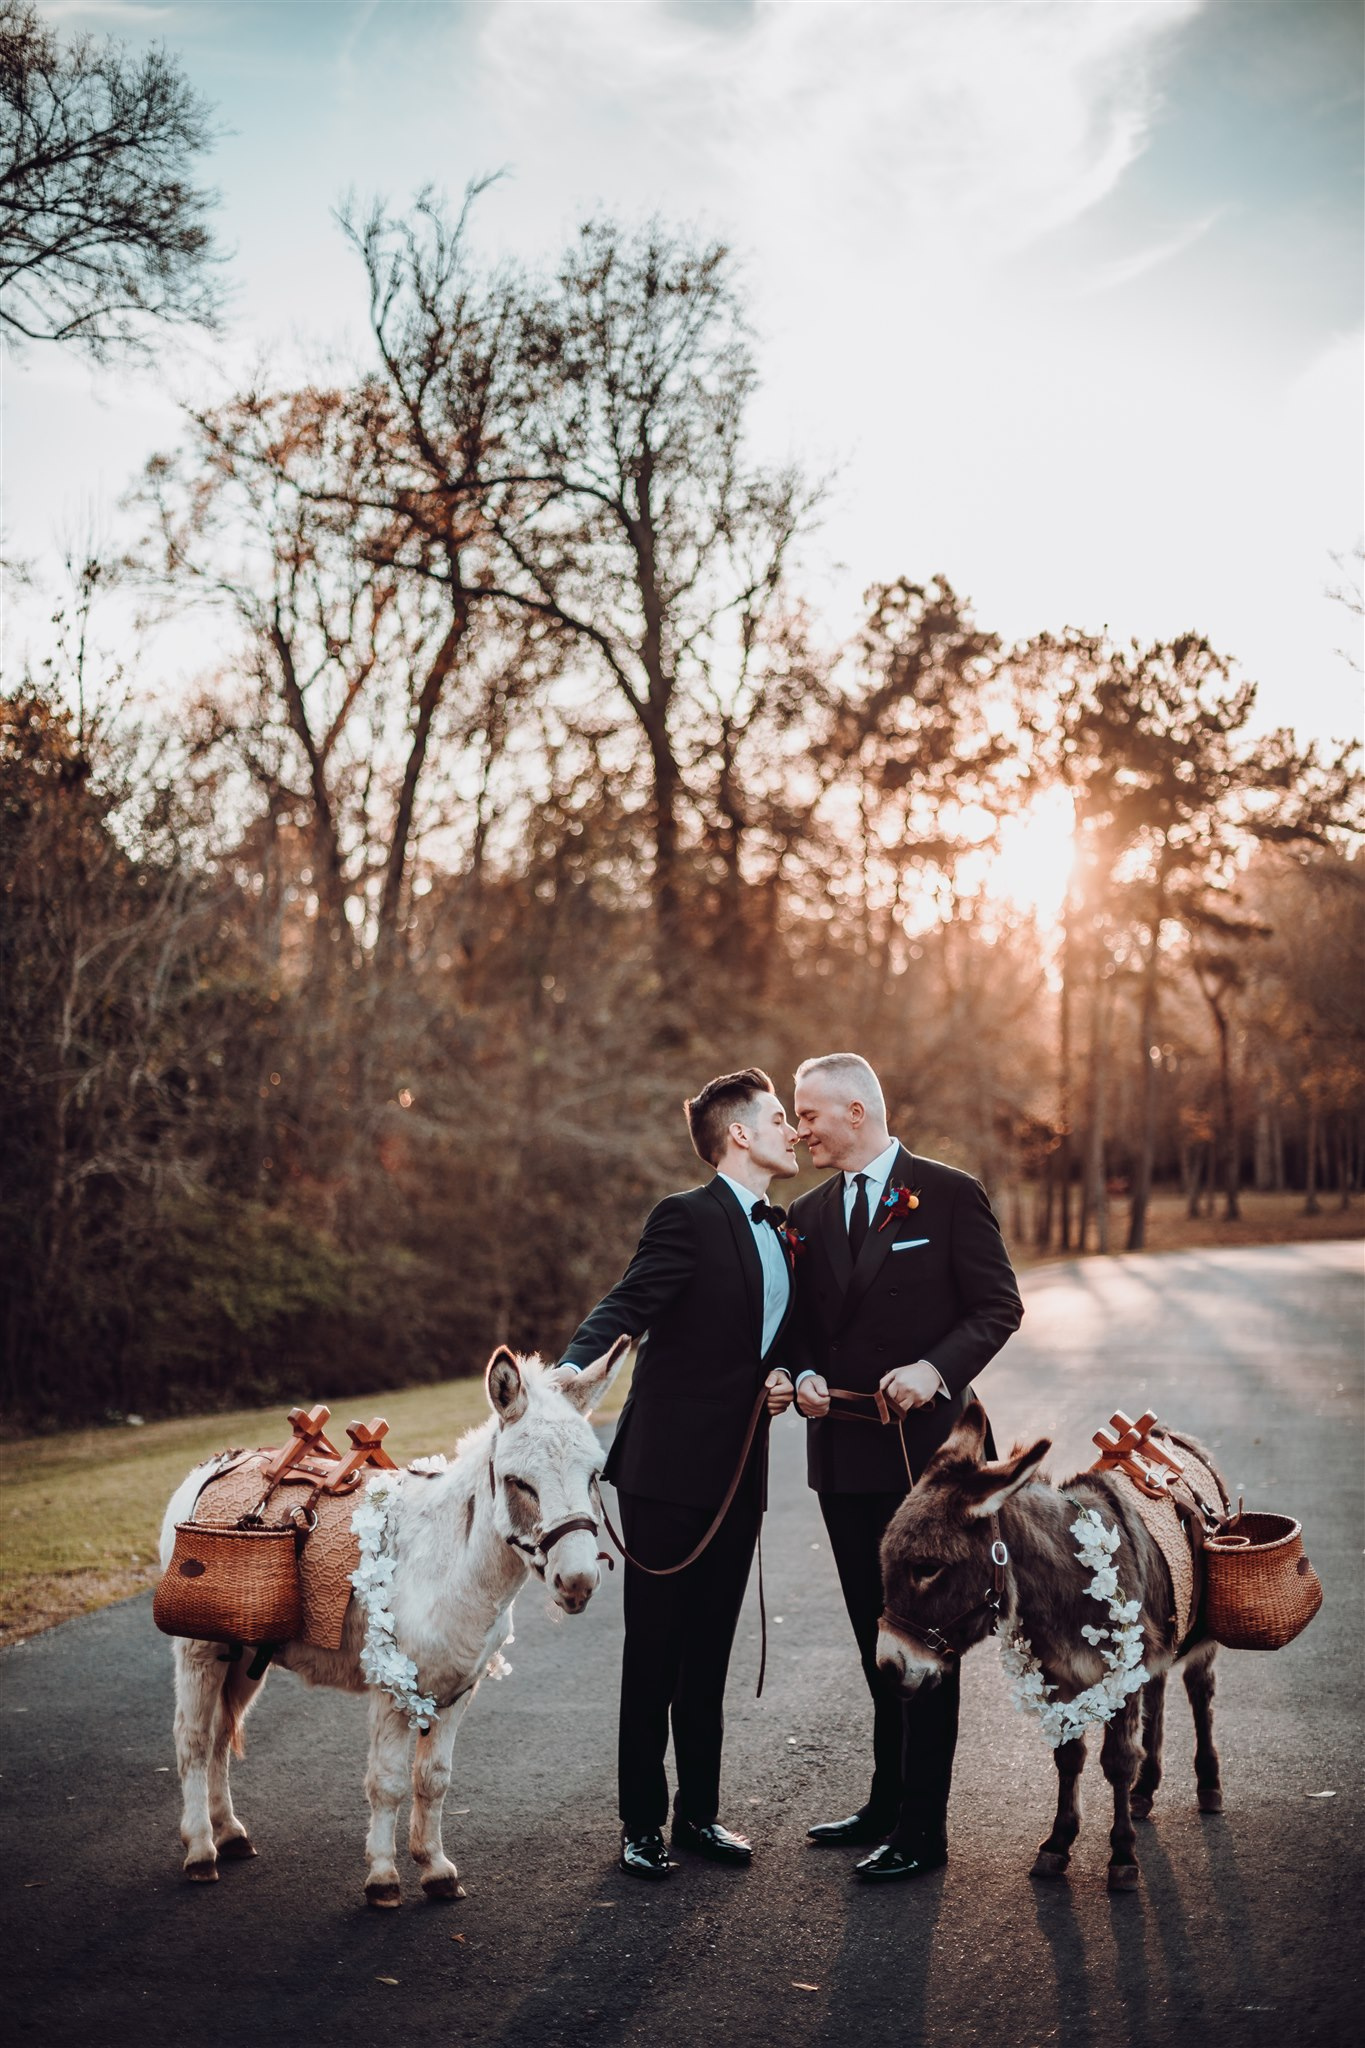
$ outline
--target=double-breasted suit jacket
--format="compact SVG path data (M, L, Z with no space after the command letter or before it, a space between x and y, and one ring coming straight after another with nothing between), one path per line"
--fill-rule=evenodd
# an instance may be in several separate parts
M887 1371L925 1359L937 1369L949 1393L911 1411L902 1425L911 1468L917 1475L950 1432L971 1397L971 1382L1019 1325L1024 1311L999 1228L980 1182L963 1172L900 1147L886 1190L917 1191L918 1205L893 1212L879 1205L854 1264L844 1214L844 1176L839 1173L792 1204L790 1218L803 1240L797 1260L799 1369L814 1368L832 1385L872 1393ZM905 1467L895 1430L844 1419L821 1418L808 1426L808 1483L820 1493L890 1493L907 1490Z
M738 1460L748 1421L767 1372L781 1362L795 1296L790 1290L785 1316L766 1354L763 1348L763 1270L750 1221L721 1179L667 1197L652 1210L626 1274L580 1325L563 1357L566 1364L589 1364L622 1332L642 1337L632 1381L603 1474L618 1490L660 1501L713 1509L721 1503Z

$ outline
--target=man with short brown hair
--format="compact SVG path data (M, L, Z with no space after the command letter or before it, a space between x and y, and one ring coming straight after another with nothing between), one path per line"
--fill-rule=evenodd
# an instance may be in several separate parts
M717 1170L711 1181L662 1200L651 1213L628 1271L578 1329L561 1362L574 1369L597 1358L623 1332L641 1338L633 1378L603 1475L617 1487L625 1545L640 1565L625 1564L625 1624L618 1759L623 1868L635 1876L662 1879L672 1868L662 1832L669 1806L665 1759L671 1722L677 1779L671 1840L718 1863L748 1864L750 1844L718 1823L724 1680L763 1509L767 1426L761 1423L724 1520L695 1563L672 1573L705 1536L727 1494L762 1387L772 1415L792 1402L792 1377L779 1362L793 1297L792 1261L781 1212L766 1203L769 1181L796 1174L795 1132L762 1069L749 1068L716 1077L683 1106L695 1151Z

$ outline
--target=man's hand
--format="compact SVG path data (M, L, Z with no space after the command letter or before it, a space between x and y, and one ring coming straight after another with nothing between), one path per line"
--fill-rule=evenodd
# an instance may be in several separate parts
M915 1408L930 1404L944 1386L936 1369L923 1360L885 1374L880 1382L880 1389L895 1412L903 1416Z
M789 1407L794 1397L794 1391L790 1375L783 1369L774 1369L767 1377L765 1384L767 1391L767 1409L771 1416L779 1415Z
M574 1367L566 1365L558 1365L546 1372L545 1379L546 1384L557 1389L565 1390L574 1384L580 1375Z
M823 1377L817 1374L813 1374L803 1379L796 1393L796 1404L799 1412L809 1418L819 1418L829 1414L830 1396L827 1383Z

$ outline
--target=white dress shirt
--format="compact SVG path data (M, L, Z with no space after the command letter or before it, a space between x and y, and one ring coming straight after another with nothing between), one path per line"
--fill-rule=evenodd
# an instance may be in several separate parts
M844 1172L843 1211L846 1229L850 1221L857 1192L857 1176L860 1172L865 1178L869 1228L876 1228L878 1206L885 1193L900 1152L900 1142L893 1138L885 1149L864 1167ZM918 1360L935 1372L940 1381L934 1397L950 1398L949 1390L934 1366L928 1360ZM797 1385L813 1374L813 1369L807 1369L798 1376Z
M763 1199L724 1173L718 1172L717 1177L735 1196L753 1233L763 1270L763 1308L761 1356L766 1357L782 1324L790 1300L792 1281L788 1257L778 1238L777 1230L767 1221L755 1219L751 1213L755 1203Z

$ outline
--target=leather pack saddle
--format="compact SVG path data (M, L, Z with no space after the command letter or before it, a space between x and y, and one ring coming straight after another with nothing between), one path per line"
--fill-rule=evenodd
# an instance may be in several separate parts
M1134 1421L1122 1411L1115 1411L1108 1426L1097 1431L1092 1440L1101 1453L1093 1469L1111 1474L1125 1484L1133 1508L1162 1552L1173 1583L1176 1642L1185 1643L1198 1617L1203 1589L1202 1552L1204 1535L1225 1517L1229 1503L1220 1477L1183 1443L1175 1444L1167 1432L1158 1431L1156 1414L1150 1410Z
M350 1578L359 1561L359 1543L350 1526L360 1492L375 1471L397 1469L381 1443L389 1426L382 1417L346 1426L351 1449L340 1452L324 1434L330 1411L320 1404L307 1411L297 1407L288 1413L293 1435L283 1446L226 1451L198 1494L192 1520L221 1525L294 1526L300 1533L299 1567L302 1619L299 1640L323 1649L339 1649L351 1588Z

